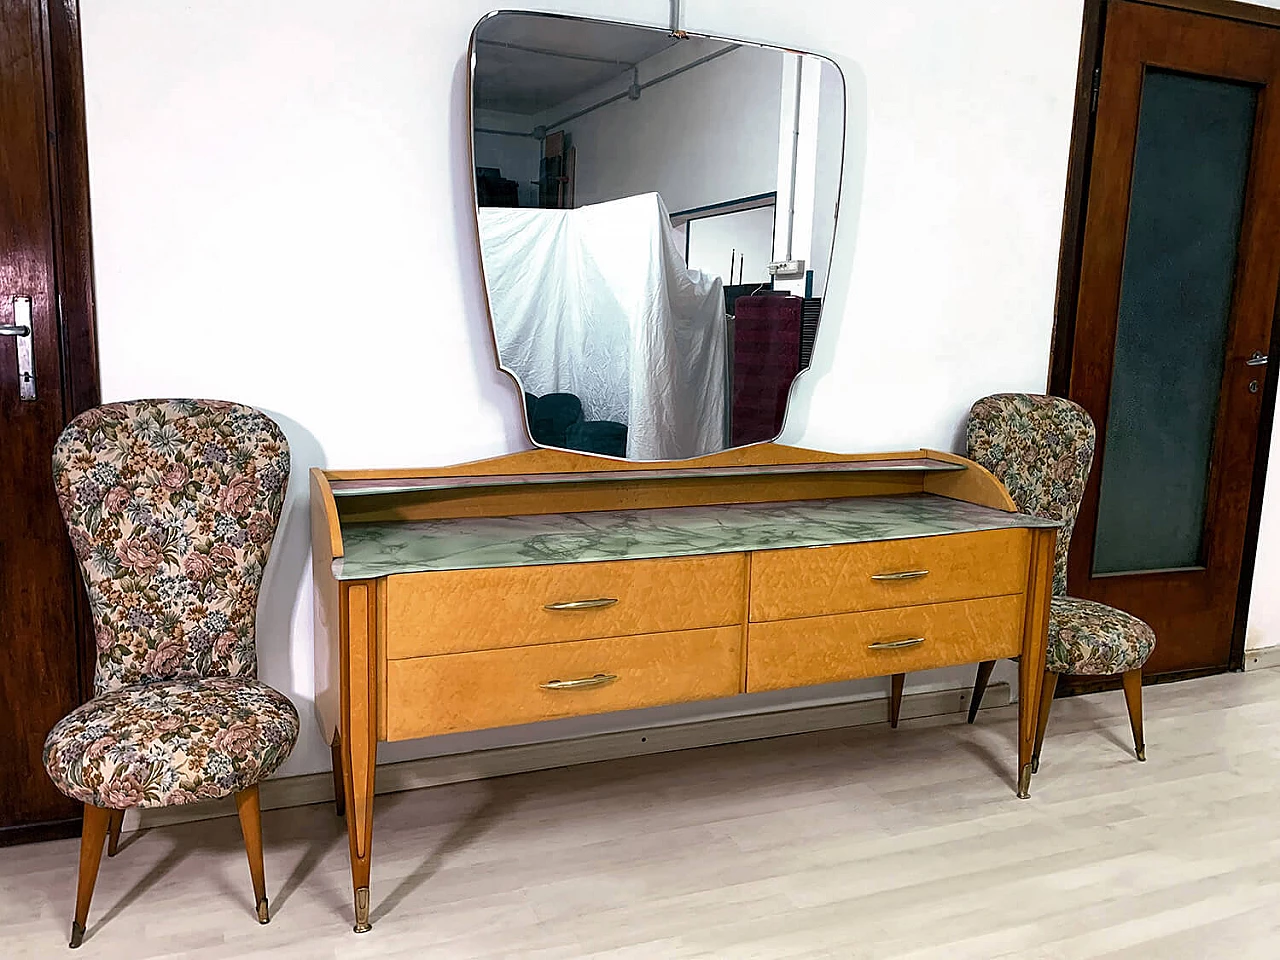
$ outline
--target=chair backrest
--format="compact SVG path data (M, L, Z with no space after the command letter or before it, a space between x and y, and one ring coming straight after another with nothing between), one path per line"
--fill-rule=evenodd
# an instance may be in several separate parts
M1053 594L1065 595L1067 588L1067 559L1070 541L1094 454L1096 432L1092 420L1081 406L1065 398L1025 394L1000 394L981 399L971 407L966 428L967 455L1000 478L1020 512L1062 522L1057 537Z
M59 501L87 590L96 636L95 692L142 682L183 677L256 676L255 617L261 581L282 508L289 472L289 449L282 430L269 418L253 408L219 400L143 400L99 406L79 415L65 428L54 447L53 472Z

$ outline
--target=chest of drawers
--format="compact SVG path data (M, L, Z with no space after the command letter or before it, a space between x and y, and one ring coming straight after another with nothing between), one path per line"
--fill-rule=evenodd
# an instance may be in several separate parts
M641 467L545 449L439 471L312 472L312 528L316 613L317 716L334 753L336 787L346 812L358 930L368 925L376 743L879 676L1009 657L1020 657L1019 795L1027 796L1052 576L1054 524L1015 513L1004 488L981 468L953 455L929 452L848 457L765 444L684 464Z

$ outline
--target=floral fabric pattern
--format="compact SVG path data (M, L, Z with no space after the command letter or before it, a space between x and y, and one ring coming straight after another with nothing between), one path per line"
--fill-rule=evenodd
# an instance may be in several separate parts
M290 753L299 732L298 712L286 697L256 680L216 678L149 683L113 689L92 699L59 722L48 735L44 750L44 764L57 788L75 800L105 808L151 807L184 804L222 797L244 790L275 771Z
M87 590L96 634L95 690L98 694L141 683L179 678L256 676L255 616L262 577L281 512L289 471L289 450L281 429L260 411L233 403L202 400L156 400L107 404L81 414L68 425L55 446L53 468L58 497Z
M1110 675L1138 669L1144 664L1154 649L1157 640L1150 626L1140 619L1115 608L1093 601L1068 597L1054 597L1051 601L1046 669L1054 673L1085 675Z
M1061 522L1056 544L1053 595L1064 596L1067 590L1067 559L1070 541L1094 454L1096 430L1086 410L1066 398L1023 394L1000 394L981 399L971 407L966 430L967 456L992 472L1005 486L1019 511Z
M1067 560L1070 541L1094 455L1097 430L1085 409L1065 398L1023 394L1000 394L981 399L971 408L966 431L967 455L993 473L1004 484L1019 511L1061 522L1055 550L1055 568L1045 669L1058 674L1108 675L1141 668L1153 650L1157 639L1148 624L1130 614L1094 601L1067 597Z

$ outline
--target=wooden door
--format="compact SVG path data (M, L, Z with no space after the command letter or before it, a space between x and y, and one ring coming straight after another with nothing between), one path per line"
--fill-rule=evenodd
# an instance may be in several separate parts
M80 303L85 290L70 290L70 264L60 263L58 254L72 248L61 243L64 175L57 162L58 107L49 94L56 61L50 43L50 23L66 28L66 7L52 13L40 0L0 0L0 439L0 843L73 831L79 806L54 789L40 761L45 735L58 720L82 701L82 645L78 640L80 587L53 490L50 461L53 444L77 400L67 388L74 348L63 349L66 330L58 319L59 292L67 286L68 299ZM33 359L29 372L19 366L23 352Z
M1261 429L1269 347L1280 272L1280 29L1118 0L1107 4L1068 394L1091 413L1099 429L1099 444L1072 546L1069 591L1131 612L1152 624L1159 640L1148 674L1226 669L1230 661L1256 462L1267 441Z

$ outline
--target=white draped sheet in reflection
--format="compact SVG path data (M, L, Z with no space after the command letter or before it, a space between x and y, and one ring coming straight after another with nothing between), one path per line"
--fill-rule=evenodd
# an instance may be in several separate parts
M617 421L627 425L627 457L634 459L680 459L714 452L724 447L726 348L725 313L721 279L688 269L663 202L656 192L569 210L480 208L480 236L489 302L501 362L531 394L572 393L582 399L584 419Z

